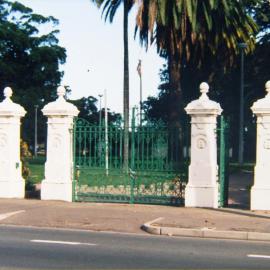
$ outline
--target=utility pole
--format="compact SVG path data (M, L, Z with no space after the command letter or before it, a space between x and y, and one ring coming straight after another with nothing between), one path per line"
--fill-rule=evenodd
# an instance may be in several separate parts
M36 105L34 106L35 110L35 121L34 136L34 155L36 158L37 154L37 113L38 105Z
M241 166L243 164L243 160L244 144L244 51L247 46L247 44L245 43L239 43L238 45L240 49L241 56L240 71L240 103L239 122L239 143L238 162Z

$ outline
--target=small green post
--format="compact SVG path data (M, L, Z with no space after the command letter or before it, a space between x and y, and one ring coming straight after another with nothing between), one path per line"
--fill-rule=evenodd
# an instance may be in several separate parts
M228 150L227 141L228 125L225 120L223 116L221 116L220 123L220 141L219 166L219 207L223 207L227 205L228 195L228 174L227 170L228 157Z
M75 202L76 198L75 199L76 195L75 193L76 191L76 122L77 118L75 116L73 123L73 128L72 133L73 131L73 148L72 146L73 154L73 171L72 188L72 201Z
M133 107L132 110L132 114L131 131L131 158L130 183L130 204L134 204L134 190L135 182L134 184L135 178L134 172L135 166L135 107Z

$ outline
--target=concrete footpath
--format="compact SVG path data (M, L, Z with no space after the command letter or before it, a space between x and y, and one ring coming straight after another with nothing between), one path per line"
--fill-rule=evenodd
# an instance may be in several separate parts
M172 236L177 235L197 237L204 237L258 240L270 241L270 211L258 211L254 212L246 210L228 209L215 209L174 207L166 206L139 205L99 203L71 203L55 201L25 200L7 199L0 199L0 225L5 225L28 226L78 229L100 231L107 231L133 233L152 233Z

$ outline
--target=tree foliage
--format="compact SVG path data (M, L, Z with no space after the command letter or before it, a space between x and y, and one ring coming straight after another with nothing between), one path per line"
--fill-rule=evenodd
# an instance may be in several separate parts
M215 57L210 53L205 53L201 66L198 66L194 61L185 62L181 69L181 84L183 91L183 105L185 106L192 100L198 98L199 94L198 85L203 81L209 82L210 86L209 96L220 103L224 114L230 118L230 123L231 127L230 132L231 138L230 142L233 149L237 149L239 124L240 84L240 56L236 57L233 65L226 68L223 67L227 64L221 58ZM247 0L241 2L243 11L250 15L257 25L257 34L255 38L256 43L253 52L245 55L244 75L245 73L244 89L245 141L244 155L247 160L252 160L255 156L255 139L256 135L255 124L255 120L250 109L254 101L265 96L264 84L269 78L270 63L268 59L270 58L270 3L266 0ZM166 66L161 73L161 80L160 91L158 97L150 97L144 104L147 116L157 118L161 118L165 121L169 121L169 117L170 109L168 105L170 95L169 72ZM234 155L238 151L233 151Z
M104 122L105 114L105 113L104 109L98 110L96 105L97 101L96 97L90 96L89 97L85 97L75 100L68 100L76 106L80 112L78 116L78 117L86 119L90 123L98 125L100 120L100 115L101 117L101 121ZM108 122L112 124L114 124L120 121L121 119L121 115L117 113L111 112L109 108L108 111Z
M141 43L147 47L154 42L157 44L157 49L159 54L167 59L168 63L168 100L170 104L170 122L177 122L183 116L184 98L184 89L181 84L183 76L189 65L193 69L204 68L206 63L211 67L217 63L222 63L223 69L233 64L239 51L238 45L239 41L248 43L247 52L251 52L254 48L255 40L255 36L257 29L255 22L242 8L241 2L236 0L223 1L217 0L139 0L139 10L137 16L137 26L136 30L139 34ZM214 59L209 64L209 59Z
M60 82L63 73L59 69L59 65L65 63L66 57L66 52L64 48L59 46L57 36L58 30L54 29L57 25L58 21L53 16L45 17L35 13L29 8L18 2L11 2L4 0L0 0L0 88L2 89L6 86L12 87L14 91L13 100L23 105L27 112L28 112L24 120L24 130L28 131L23 133L24 137L28 142L33 140L34 114L34 105L39 105L40 109L49 101L55 97L56 89ZM51 29L48 33L40 33L39 28L44 25L48 25ZM39 126L43 131L40 135L45 133L44 126ZM41 117L39 112L39 118Z

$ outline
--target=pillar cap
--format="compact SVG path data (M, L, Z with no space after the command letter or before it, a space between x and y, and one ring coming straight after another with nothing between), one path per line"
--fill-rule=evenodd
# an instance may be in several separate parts
M14 103L11 99L13 92L13 90L9 87L5 87L3 91L5 99L0 103L0 116L16 116L23 117L26 113L25 109L20 105L16 103Z
M44 107L42 110L43 114L47 116L77 116L79 113L79 111L76 106L66 101L65 98L66 91L64 86L59 86L57 89L57 93L58 97L55 102L51 102L44 106Z
M265 83L265 89L267 93L265 97L254 102L251 108L252 112L257 115L270 115L270 80Z
M206 82L202 82L199 87L201 95L198 99L191 102L187 105L185 109L187 113L187 114L196 115L196 114L203 115L220 115L222 111L220 104L214 101L210 100L207 94L209 91L209 86Z

